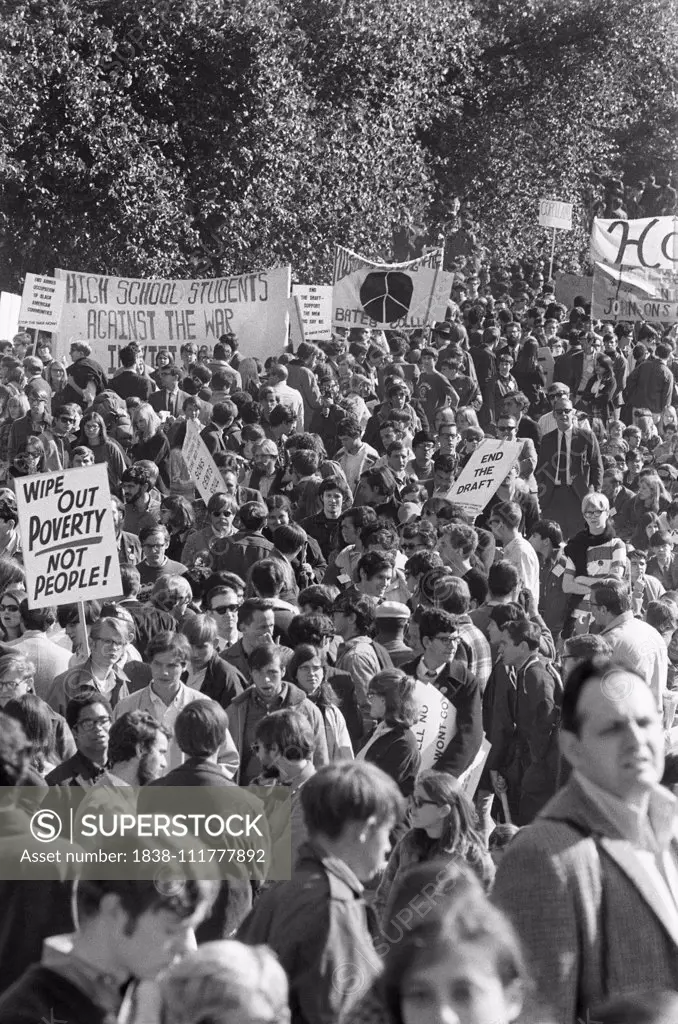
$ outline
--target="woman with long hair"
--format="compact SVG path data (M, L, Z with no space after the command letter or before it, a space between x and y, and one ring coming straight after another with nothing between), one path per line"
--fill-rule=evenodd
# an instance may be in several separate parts
M52 719L49 706L34 693L26 693L22 696L11 700L3 707L3 712L13 718L21 724L31 747L31 765L43 778L56 767L58 760L53 749L53 736Z
M306 698L317 707L323 717L330 761L353 758L354 752L344 716L338 707L339 701L327 678L327 664L323 653L314 645L306 643L297 645L287 668L286 677L305 693Z
M546 376L538 358L539 344L535 338L528 336L519 352L513 368L513 376L517 383L520 391L526 395L530 403L528 413L531 418L539 415L544 411Z
M616 389L616 382L612 360L603 354L599 354L595 360L593 373L580 397L579 404L592 420L595 429L595 420L600 421L605 427L614 416L615 409L614 396Z
M130 456L133 462L141 460L149 460L155 463L159 469L158 489L164 494L168 494L170 489L170 445L167 437L163 431L160 418L149 403L142 403L134 412L132 420L133 436L133 443L130 449Z
M260 376L262 372L262 366L259 360L253 357L245 357L239 361L238 371L241 376L241 390L250 395L252 399L256 401L261 387L261 381Z
M80 426L80 430L74 442L74 446L86 446L93 452L95 463L107 465L109 484L112 494L119 494L122 476L127 467L125 457L121 447L117 442L109 438L103 417L95 411L88 410L83 416Z
M154 369L151 374L151 378L159 389L162 385L160 379L160 375L161 371L173 365L174 361L172 356L166 348L159 348L155 355L154 364Z
M667 510L671 502L671 497L654 468L648 467L639 473L637 494L626 502L615 519L615 530L620 538L634 547L646 550L650 534L656 530L660 515Z
M392 888L400 883L403 873L416 864L430 860L451 860L464 862L477 876L485 891L489 891L495 875L494 864L478 829L477 817L473 804L463 792L457 779L442 772L427 770L419 773L410 802L410 828L393 849L377 890L374 907L381 920Z
M20 611L21 602L27 599L27 593L21 585L9 585L0 596L0 639L6 642L19 640L24 632Z
M195 527L195 515L192 503L183 496L172 496L163 497L161 506L160 521L167 529L170 535L170 544L167 550L167 557L175 561L181 561L181 556L189 534Z
M419 710L415 697L415 680L397 669L387 669L375 674L369 684L368 698L370 703L370 711L375 727L366 743L358 754L356 759L369 761L377 765L395 780L404 796L410 796L414 790L415 780L421 764L421 758L413 728L419 718Z
M181 553L181 562L188 567L194 565L197 557L207 552L219 551L226 548L228 539L235 532L233 524L237 507L234 499L219 491L211 497L207 505L208 524L200 530L193 529L189 532Z
M8 480L10 467L9 454L9 442L13 424L17 420L27 415L30 409L28 398L22 393L13 388L9 389L3 386L2 390L7 392L6 398L0 422L0 479Z
M50 386L52 391L51 405L52 415L63 403L62 394L66 384L67 376L65 366L57 360L52 360L46 368L44 372L45 379Z

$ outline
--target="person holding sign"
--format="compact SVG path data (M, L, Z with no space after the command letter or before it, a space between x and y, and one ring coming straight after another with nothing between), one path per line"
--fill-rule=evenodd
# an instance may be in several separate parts
M480 688L477 680L461 661L454 660L459 642L459 636L455 616L441 610L431 608L418 612L420 641L425 654L401 666L402 671L424 683L432 684L449 702L455 713L454 718L450 715L436 744L437 755L432 767L458 778L472 763L481 746L483 732Z

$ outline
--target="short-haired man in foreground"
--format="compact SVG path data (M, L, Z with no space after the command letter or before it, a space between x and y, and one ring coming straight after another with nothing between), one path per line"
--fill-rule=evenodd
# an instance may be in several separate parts
M492 899L506 912L520 935L537 991L548 1000L550 1013L537 1013L533 1019L552 1019L564 1024L593 1018L597 1002L641 990L678 988L678 843L675 830L676 798L660 785L664 766L664 742L661 716L648 684L634 672L603 658L583 662L568 675L564 688L560 739L561 751L573 769L568 782L510 844L498 868Z
M384 868L390 845L389 832L405 811L402 797L394 781L373 764L363 761L328 764L307 780L301 791L301 802L308 839L300 848L292 879L263 894L237 934L239 940L251 945L265 943L273 949L289 976L292 1024L336 1024L355 998L364 992L381 967L369 933L363 885ZM356 966L360 970L366 988L356 988Z

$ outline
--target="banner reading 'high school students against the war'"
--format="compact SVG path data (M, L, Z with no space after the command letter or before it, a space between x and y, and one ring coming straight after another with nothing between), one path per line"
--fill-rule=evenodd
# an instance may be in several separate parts
M233 332L238 337L241 355L264 357L281 352L287 339L288 307L292 270L288 267L230 277L196 280L133 279L56 269L55 278L65 281L66 291L57 346L57 356L67 356L72 341L83 340L91 344L93 357L110 371L118 367L117 351L133 341L143 347L150 363L157 348L168 349L178 364L180 347L189 341L212 348L222 334Z

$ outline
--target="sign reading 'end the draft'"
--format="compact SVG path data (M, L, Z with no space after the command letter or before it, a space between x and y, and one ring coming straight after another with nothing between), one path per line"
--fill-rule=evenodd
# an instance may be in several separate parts
M29 608L64 605L87 600L114 598L122 593L118 554L106 466L103 464L16 479L17 503L27 585Z
M506 477L522 451L524 441L505 441L486 438L475 451L445 497L450 501L461 506L474 515L478 515L485 507Z

